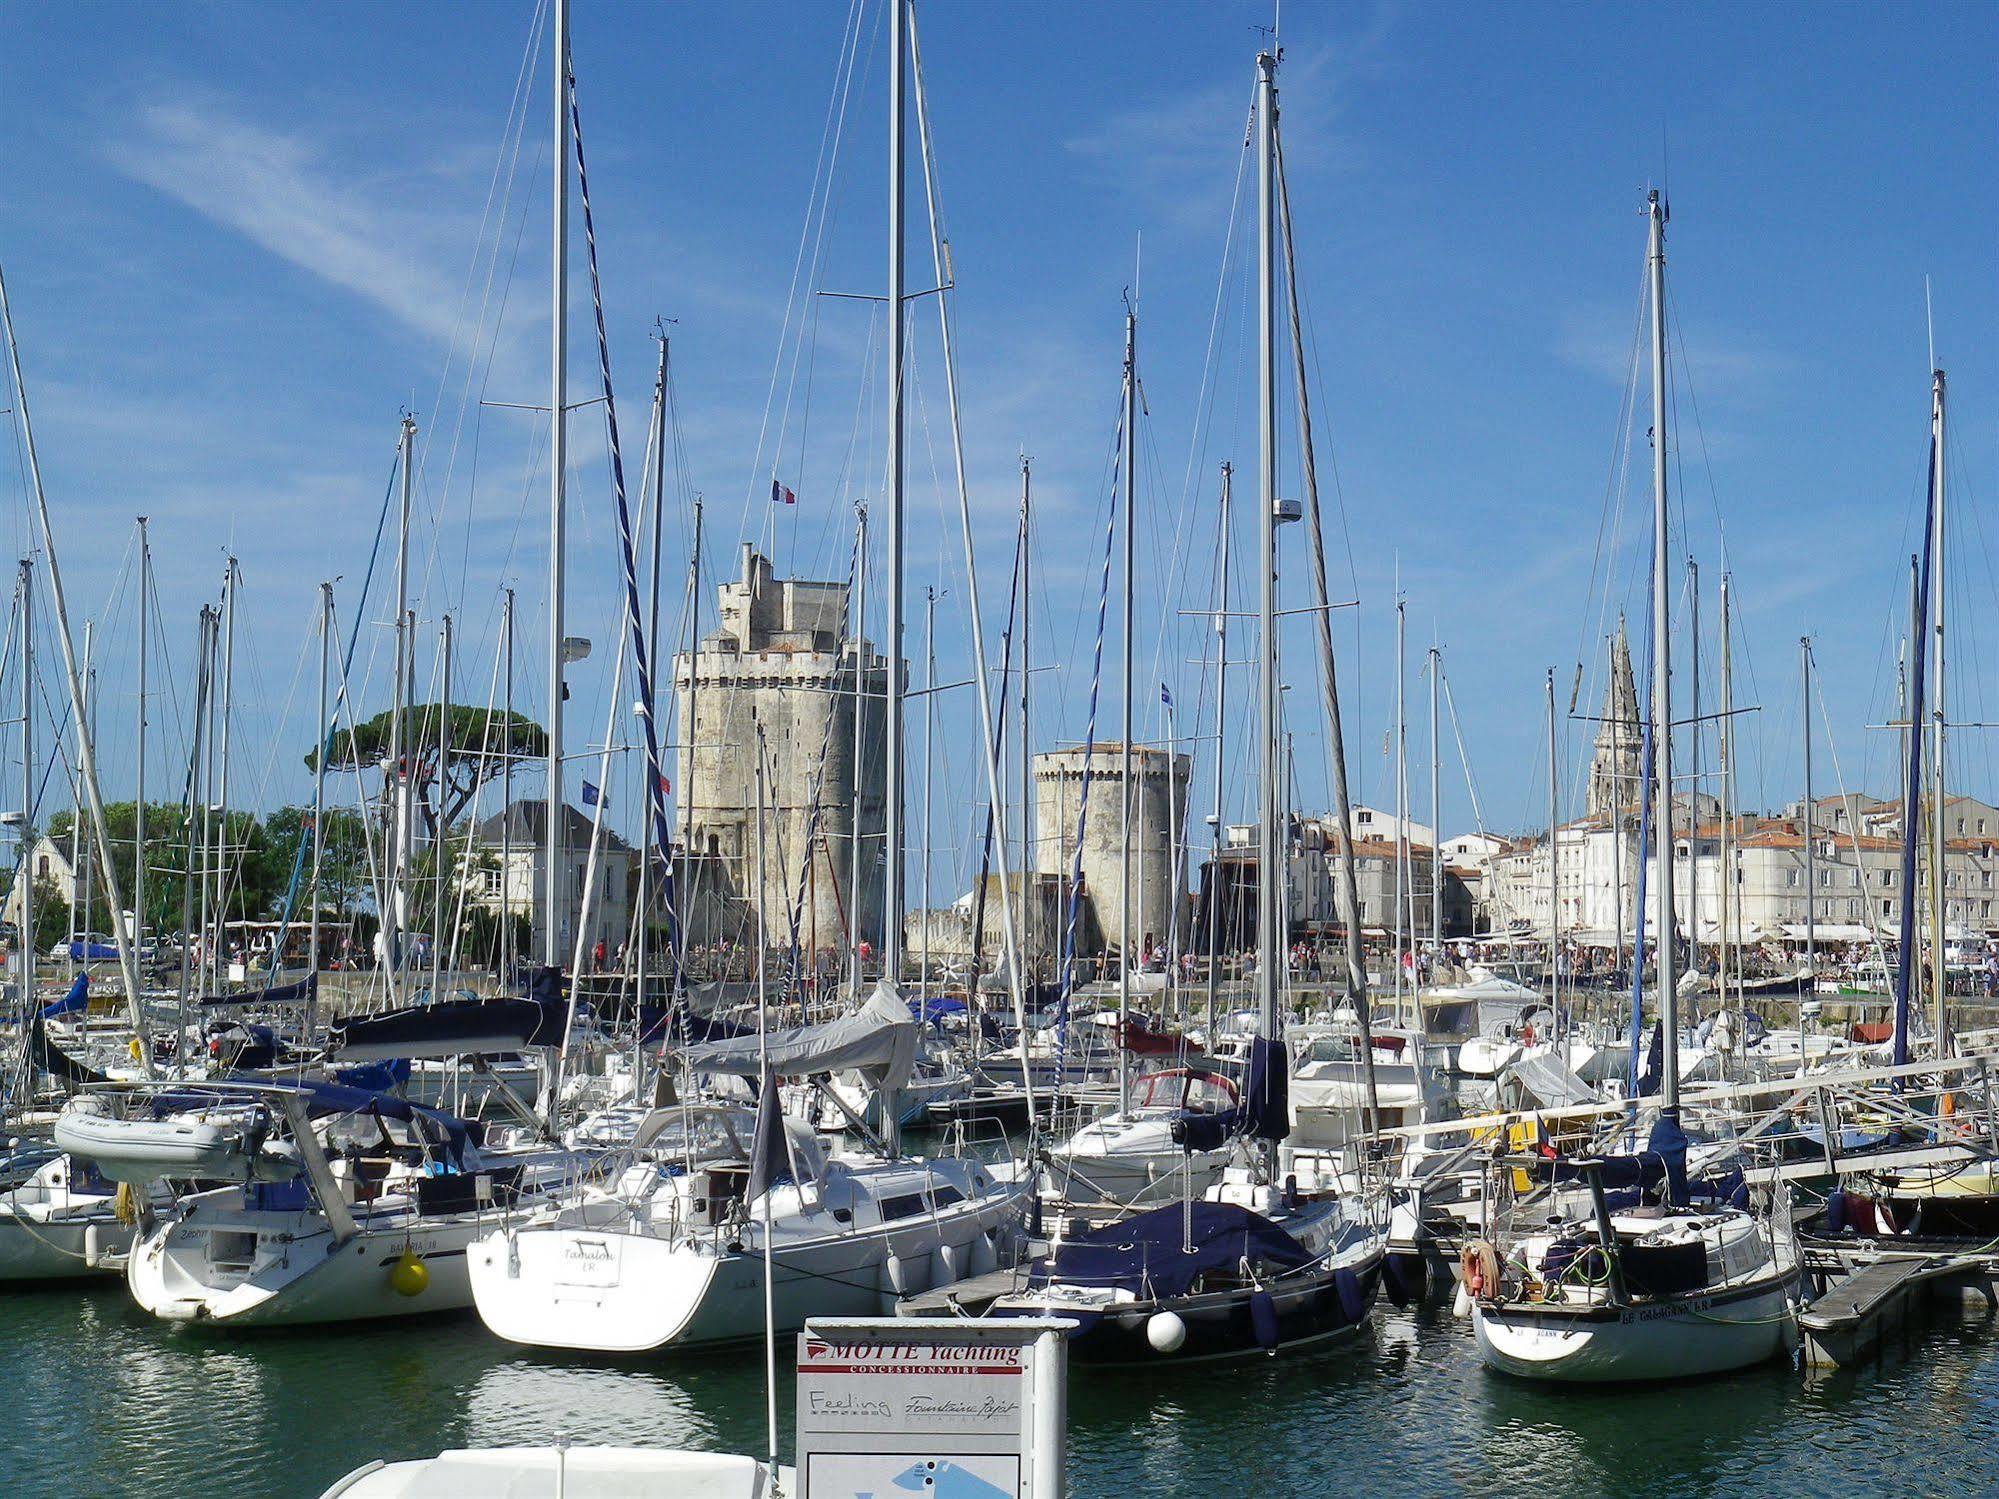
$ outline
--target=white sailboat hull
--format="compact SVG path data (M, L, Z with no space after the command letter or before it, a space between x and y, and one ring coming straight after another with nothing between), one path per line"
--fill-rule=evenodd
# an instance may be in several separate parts
M140 1307L165 1320L249 1326L325 1323L407 1316L462 1309L473 1302L466 1272L466 1247L491 1226L491 1219L447 1217L406 1220L364 1230L337 1246L323 1218L315 1212L195 1214L168 1224L135 1246L126 1266L127 1284ZM417 1295L396 1291L389 1273L407 1248L423 1265L429 1281ZM242 1259L252 1236L259 1241L252 1260Z
M1605 1383L1663 1380L1716 1374L1760 1364L1788 1350L1796 1329L1790 1305L1797 1288L1796 1272L1735 1290L1722 1290L1665 1304L1643 1304L1594 1316L1544 1305L1475 1306L1475 1334L1480 1353L1489 1367L1517 1377L1558 1382Z
M474 1303L487 1327L501 1338L524 1345L628 1354L748 1341L765 1335L764 1255L753 1241L733 1250L710 1236L672 1240L647 1234L547 1225L489 1233L472 1246L466 1259ZM772 1254L771 1316L778 1332L798 1329L808 1316L879 1316L892 1314L897 1299L993 1267L995 1238L1019 1210L1013 1193L989 1197L975 1210L914 1220L908 1228L852 1231L785 1243L781 1236Z

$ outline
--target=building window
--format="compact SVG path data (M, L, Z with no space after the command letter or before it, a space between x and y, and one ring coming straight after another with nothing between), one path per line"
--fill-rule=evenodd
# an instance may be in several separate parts
M1893 901L1884 898L1881 902L1881 913L1884 918L1892 917L1893 913Z
M38 855L37 868L37 879L47 879L50 875L50 861L47 854Z
M504 893L505 871L495 868L481 870L483 892L488 897L497 898Z
M1881 884L1884 889L1893 887L1895 882L1895 871L1891 869L1882 869L1881 874Z
M1850 917L1856 920L1861 916L1861 901L1858 899L1854 899L1849 902L1849 913Z

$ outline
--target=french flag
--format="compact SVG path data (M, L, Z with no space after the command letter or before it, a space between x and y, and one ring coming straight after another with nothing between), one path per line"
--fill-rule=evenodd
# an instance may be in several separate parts
M796 505L796 496L794 491L773 477L771 488L771 499L773 504Z

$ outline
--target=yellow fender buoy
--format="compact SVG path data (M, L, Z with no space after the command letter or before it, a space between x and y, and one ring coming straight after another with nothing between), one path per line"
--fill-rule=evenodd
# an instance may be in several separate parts
M423 1293L429 1285L430 1275L427 1267L411 1247L407 1246L390 1267L388 1274L391 1287L399 1294L406 1297L414 1297Z
M144 1055L141 1041L137 1036L133 1036L128 1043L128 1051L133 1061L138 1062L143 1060Z

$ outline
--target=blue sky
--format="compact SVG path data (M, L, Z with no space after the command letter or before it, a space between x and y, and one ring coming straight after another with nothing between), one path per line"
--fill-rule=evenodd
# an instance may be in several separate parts
M1619 544L1598 555L1640 283L1646 186L1667 182L1682 543L1700 559L1708 664L1724 545L1736 595L1745 799L1771 806L1795 792L1797 637L1812 633L1843 779L1880 792L1892 777L1884 720L1928 429L1923 277L1954 396L1953 685L1961 718L1996 719L1978 605L1995 591L1994 453L1999 13L1989 8L1292 6L1285 7L1283 114L1325 456L1338 472L1333 588L1362 602L1340 617L1353 769L1363 795L1385 801L1394 585L1407 597L1414 702L1420 650L1439 643L1488 825L1513 830L1543 817L1542 678L1550 665L1592 712L1606 621L1642 604L1646 418L1613 496ZM184 672L196 611L233 544L244 565L240 786L265 805L305 796L314 583L359 588L402 407L415 408L425 437L417 567L425 647L443 609L460 617L462 696L485 694L501 587L521 589L520 706L538 711L543 524L534 417L476 401L545 402L547 68L536 64L518 159L507 126L534 6L206 5L0 10L1 246L75 613L105 617L103 748L113 794L129 790L131 584L115 587L133 514L150 513L170 650ZM1022 449L1036 460L1040 741L1080 737L1127 289L1137 280L1143 386L1137 697L1141 735L1161 735L1156 680L1175 682L1183 735L1211 710L1193 666L1206 634L1176 611L1211 605L1215 464L1232 457L1255 492L1241 215L1217 357L1206 359L1263 6L939 4L920 20L953 263L962 396L984 585L996 636ZM844 6L625 6L582 0L573 33L629 471L642 449L654 316L670 316L689 487L707 496L711 565L776 521L779 565L803 575L843 575L852 500L879 487L880 385L869 305L808 292L882 290L883 46L878 8L867 10L817 271L785 316L848 13ZM910 586L938 585L940 676L960 678L968 647L934 303L915 303ZM616 576L599 415L574 419L572 631L614 640ZM961 880L974 770L967 697L941 701L937 881ZM1326 801L1304 624L1285 631L1303 802ZM576 738L599 742L610 691L604 650L574 678ZM596 394L578 223L571 398ZM1958 785L1999 794L1988 735L1959 736ZM387 631L368 628L355 663L370 708L385 701ZM1454 749L1444 775L1447 830L1474 820ZM912 167L912 288L929 285L918 174ZM179 728L161 729L153 784L178 784ZM801 497L779 518L763 500L773 466ZM26 516L11 464L4 504L19 548ZM1573 780L1587 727L1564 728L1563 772ZM685 553L684 504L666 530L668 556ZM1247 697L1236 691L1230 735L1245 744ZM488 196L516 168L503 213Z

